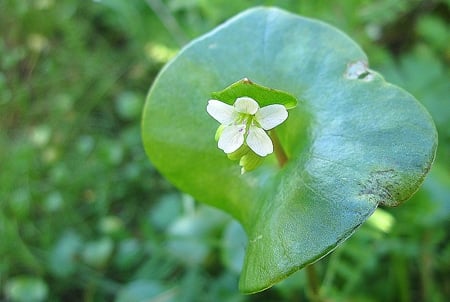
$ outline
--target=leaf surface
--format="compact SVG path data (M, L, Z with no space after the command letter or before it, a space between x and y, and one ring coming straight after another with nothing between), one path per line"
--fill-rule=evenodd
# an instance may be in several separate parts
M142 129L144 145L149 158L162 174L180 189L190 194L200 201L222 209L237 219L243 226L249 238L239 288L244 292L257 292L269 287L299 269L323 257L348 237L371 215L379 204L395 206L408 199L420 186L433 161L437 142L437 134L431 118L422 106L407 92L386 82L379 74L367 68L367 59L360 47L340 31L321 22L297 16L275 8L255 8L244 12L186 46L162 71L150 90L144 111ZM280 170L274 155L270 155L257 170L240 176L240 167L218 148L213 136L219 124L206 113L206 106L212 92L220 91L244 77L263 86L286 92L302 102L289 111L289 118L276 130L290 161Z

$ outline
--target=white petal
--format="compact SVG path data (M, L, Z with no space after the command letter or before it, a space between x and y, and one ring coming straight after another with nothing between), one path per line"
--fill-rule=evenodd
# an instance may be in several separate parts
M248 146L257 154L261 156L265 156L272 153L273 151L273 146L272 142L270 138L264 130L258 127L252 125L251 127L250 125L249 133L246 140Z
M224 128L219 139L218 143L218 147L226 153L231 153L235 151L241 147L244 141L245 125L232 125Z
M259 107L258 103L253 99L249 97L241 97L237 98L234 104L235 110L241 113L249 114L253 115L258 111Z
M255 119L264 130L269 130L277 126L286 120L288 116L288 113L284 105L277 104L269 105L260 109L255 115Z
M237 114L234 107L230 105L224 103L217 100L209 100L208 102L207 109L206 109L209 114L220 123L222 124L226 124L226 125L230 124L236 119L237 115Z

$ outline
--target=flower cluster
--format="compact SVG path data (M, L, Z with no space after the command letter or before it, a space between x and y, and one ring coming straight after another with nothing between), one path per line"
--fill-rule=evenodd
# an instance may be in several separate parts
M252 170L258 166L264 157L273 152L273 144L269 136L266 131L270 130L279 125L287 119L288 113L284 105L274 104L260 108L259 104L252 98L244 96L237 98L232 106L224 103L218 100L209 100L207 107L207 112L222 125L218 129L216 135L216 140L218 140L218 147L228 154L231 159L236 159L240 158L240 164L242 167L242 173Z

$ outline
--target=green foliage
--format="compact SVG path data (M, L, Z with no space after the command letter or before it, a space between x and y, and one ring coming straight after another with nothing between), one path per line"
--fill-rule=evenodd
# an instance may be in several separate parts
M6 295L10 300L15 301L28 301L32 302L45 301L48 295L48 288L44 281L38 278L22 276L24 277L19 276L9 280L5 287L5 291Z
M299 17L277 9L256 8L242 13L212 32L190 43L163 71L152 86L144 110L142 131L145 148L153 164L174 184L200 201L222 208L243 224L249 238L240 284L241 291L254 292L266 289L290 274L328 253L360 226L379 204L395 206L411 197L423 180L434 159L437 137L433 122L417 101L404 91L387 83L376 73L365 68L366 57L356 44L337 30L316 21ZM296 108L290 110L290 117L277 131L281 138L281 144L290 157L286 166L279 170L274 159L251 175L240 175L223 153L215 145L212 133L215 129L205 111L206 103L212 91L246 77L288 92L303 102ZM280 92L259 88L244 79L212 96L232 104L237 97L250 96L266 105L270 102L288 103ZM305 120L306 112L313 117L301 130L295 126ZM187 73L190 77L179 77Z
M293 96L288 93L274 89L262 86L252 82L250 79L245 78L238 81L225 88L224 90L217 92L212 92L212 98L219 100L228 104L232 105L238 97L246 96L255 99L253 100L258 100L258 104L262 107L272 104L279 104L283 105L288 109L294 108L298 104L298 100Z
M413 3L394 10L388 20L384 17L386 9L373 9L399 0L372 1L360 0L338 1L249 1L201 0L135 1L105 0L99 1L1 0L0 8L0 301L113 301L117 299L167 301L294 301L305 300L306 279L303 270L263 293L245 297L237 292L237 282L246 241L245 234L233 220L222 213L196 204L189 196L182 195L162 179L145 157L140 138L140 113L148 87L163 64L187 41L206 32L242 10L254 5L276 5L296 13L325 20L346 32L361 45L371 59L371 67L382 72L386 79L412 92L430 111L438 127L439 145L436 162L420 191L402 207L386 210L394 221L389 231L374 230L370 220L342 246L318 264L319 279L325 280L322 290L333 301L446 301L449 295L450 274L449 215L449 175L450 143L448 134L448 43L442 33L448 17L448 1L423 1L424 5ZM86 250L108 241L112 242L113 250L104 249L100 266L86 262ZM195 217L208 215L221 218L202 226L191 226L188 234L174 233L182 221L197 224ZM187 262L181 249L186 244L206 250L199 262Z

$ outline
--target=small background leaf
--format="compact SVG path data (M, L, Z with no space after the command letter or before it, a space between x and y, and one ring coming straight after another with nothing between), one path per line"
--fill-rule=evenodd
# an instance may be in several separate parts
M278 90L271 88L265 87L252 82L251 80L245 78L245 79L240 80L221 91L212 93L213 98L232 105L238 97L242 97L246 96L254 99L258 101L259 105L262 107L272 104L282 104L288 109L292 108L296 106L298 102L296 98L288 93Z
M152 299L157 299L156 297L162 294L162 293L168 289L164 285L157 281L147 280L136 280L131 282L122 288L119 292L115 301L118 302L137 302L152 301ZM165 299L162 301L174 301L169 299Z
M41 279L37 277L27 276L20 276L14 278L7 281L5 288L6 295L11 301L16 302L38 302L47 300L48 291L48 287L46 283Z

